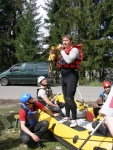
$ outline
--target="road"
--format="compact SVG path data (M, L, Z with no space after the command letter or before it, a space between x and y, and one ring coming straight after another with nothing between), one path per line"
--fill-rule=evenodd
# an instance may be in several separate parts
M24 86L17 85L19 86L15 85L12 85L8 86L0 86L0 99L13 99L18 100L22 94L27 92L31 93L33 97L36 97L36 94L37 86L32 86L34 85L29 86L23 85ZM81 93L79 94L77 90L75 97L77 99L81 99L80 95L81 94L82 98L87 102L92 102L96 100L98 98L99 94L103 89L102 87L97 87L83 86L79 86L78 88L80 92ZM61 90L61 86L55 86L57 87L52 87L54 95L55 94L56 94Z

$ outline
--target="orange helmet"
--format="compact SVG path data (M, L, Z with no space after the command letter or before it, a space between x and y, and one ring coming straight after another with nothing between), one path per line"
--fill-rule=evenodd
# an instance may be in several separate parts
M111 87L111 82L107 80L105 81L104 81L102 85L104 88L107 87Z

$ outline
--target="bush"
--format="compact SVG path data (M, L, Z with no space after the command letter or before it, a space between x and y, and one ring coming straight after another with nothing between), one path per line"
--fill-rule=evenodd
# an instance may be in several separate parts
M88 79L84 77L80 77L79 80L79 85L89 85L89 80Z

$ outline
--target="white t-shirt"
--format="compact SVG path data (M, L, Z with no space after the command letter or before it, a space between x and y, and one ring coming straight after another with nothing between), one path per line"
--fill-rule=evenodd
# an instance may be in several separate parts
M38 93L38 96L42 98L43 100L43 98L47 98L46 90L44 89L40 89Z
M113 87L112 85L110 92L106 101L102 107L100 111L101 113L106 115L107 116L113 117Z

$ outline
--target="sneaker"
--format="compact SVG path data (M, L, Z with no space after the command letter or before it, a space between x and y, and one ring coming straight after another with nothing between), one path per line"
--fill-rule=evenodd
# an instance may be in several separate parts
M67 117L65 117L61 120L57 122L59 123L63 123L68 121L70 119Z
M70 128L71 126L72 128L76 126L77 126L77 121L75 120L71 120Z

